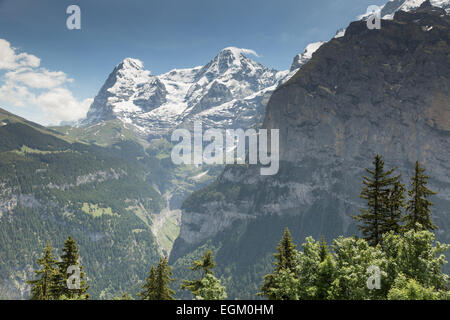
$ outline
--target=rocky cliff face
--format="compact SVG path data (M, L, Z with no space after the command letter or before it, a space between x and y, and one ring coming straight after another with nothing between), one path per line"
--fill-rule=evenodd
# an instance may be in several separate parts
M174 246L171 258L173 262L187 253L207 244L216 248L218 264L224 264L222 271L226 278L231 271L239 274L228 284L238 292L255 291L260 282L260 275L284 228L288 226L299 243L308 235L330 239L339 235L358 234L357 228L351 216L357 214L362 204L359 195L364 168L369 167L375 153L383 154L388 166L397 168L402 173L404 182L409 183L416 159L424 164L431 178L430 187L438 193L434 198L433 219L440 228L437 233L441 240L450 241L450 128L450 17L444 10L425 3L419 9L409 12L398 11L393 20L384 20L380 30L369 30L364 21L350 23L343 37L336 38L321 46L312 58L288 81L276 90L268 103L264 125L265 129L280 129L280 172L274 176L259 176L259 168L233 166L227 168L213 185L195 193L185 201L183 207L181 233Z

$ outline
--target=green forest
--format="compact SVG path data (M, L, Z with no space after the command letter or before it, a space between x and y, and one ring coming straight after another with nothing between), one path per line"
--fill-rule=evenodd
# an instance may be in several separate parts
M273 271L262 278L260 290L255 298L275 300L450 300L449 277L441 269L447 262L444 254L450 247L437 241L433 232L436 228L432 220L432 203L429 198L435 193L427 187L428 177L423 166L417 161L408 187L400 183L401 176L395 174L395 168L386 170L382 156L376 155L373 161L373 167L366 169L367 175L363 177L361 196L366 206L354 217L358 222L363 237L339 237L328 245L324 239L318 240L308 236L298 250L287 227L274 253ZM188 273L195 275L188 279L182 279L179 286L174 285L175 279L167 257L161 257L158 263L151 267L144 282L135 296L126 291L113 299L120 300L138 299L147 300L175 300L177 291L189 292L194 300L223 300L227 298L227 290L222 280L214 275L215 263L213 250L204 250L200 259L192 260ZM66 299L71 300L89 299L89 279L80 263L80 257L74 238L68 237L62 249L63 254L57 259L54 255L51 245L47 244L37 262L38 267L35 271L35 279L28 282L31 286L31 299L42 300ZM66 271L71 266L79 267L78 289L67 289L71 275Z

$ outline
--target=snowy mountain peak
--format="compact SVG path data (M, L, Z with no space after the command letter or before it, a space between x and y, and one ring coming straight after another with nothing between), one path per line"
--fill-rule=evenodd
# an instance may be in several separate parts
M422 5L427 6L433 6L438 7L450 12L450 0L390 0L383 6L382 11L382 15L383 19L393 19L395 12L400 11L404 11L408 12L412 10L416 9L422 6ZM364 17L367 15L363 15L360 17Z
M138 59L127 57L129 58L125 58L118 66L118 68L123 69L134 69L139 70L143 69L144 65L143 62Z
M313 53L317 51L325 42L315 42L307 45L303 53L299 54L295 56L292 64L290 70L291 71L295 70L299 68L312 58Z
M381 6L381 13L382 19L389 20L394 19L395 12L402 11L408 12L417 9L421 7L426 7L431 6L438 7L444 9L448 13L450 13L450 0L389 0L387 3ZM358 20L365 20L372 15L372 12L367 12L358 16ZM335 38L341 37L345 35L345 29L340 29L336 34Z
M114 68L92 103L88 112L87 117L81 124L87 125L106 120L118 118L124 120L124 122L130 122L131 116L149 111L165 102L166 90L164 84L156 77L150 75L150 71L144 69L144 66L141 60L130 58L126 58Z
M85 119L80 125L89 125L111 119L118 119L124 123L132 125L136 130L147 136L165 136L177 127L190 127L194 120L202 120L206 127L224 128L235 127L247 128L261 122L264 114L264 108L272 92L281 83L297 71L279 71L268 68L253 60L249 56L259 57L254 50L232 47L226 47L204 66L187 69L175 69L160 75L152 76L149 71L144 69L144 65L139 59L127 58L116 66L95 98ZM306 48L302 60L304 64L322 43L313 43Z
M230 59L234 61L236 60L238 61L243 58L248 58L245 56L250 55L252 55L258 57L258 55L254 50L242 48L232 47L227 47L223 49L222 49L217 56L220 59Z
M144 70L144 66L143 62L137 59L129 58L125 58L121 63L117 65L113 71L110 76L111 79L107 79L115 82L115 84L120 86L124 82L133 82L126 85L130 85L133 83L140 83L148 81L150 76L150 70ZM114 86L111 82L110 85Z
M278 82L277 73L278 71L270 69L247 57L247 55L251 55L258 56L254 50L232 47L228 47L221 50L210 62L200 69L196 76L194 83L190 87L186 96L187 108L184 113L196 114L234 100L242 99L273 85Z
M400 6L399 10L406 11L410 11L414 9L418 8L422 6L433 6L443 8L447 7L450 5L450 1L448 0L407 0ZM394 1L389 1L391 2L395 1L393 0Z
M244 70L246 73L255 69L260 69L264 67L246 56L249 55L258 56L255 51L248 49L232 47L226 47L219 52L214 59L210 61L207 65L203 67L199 74L201 76L205 75L209 78L224 74L228 72L234 72Z

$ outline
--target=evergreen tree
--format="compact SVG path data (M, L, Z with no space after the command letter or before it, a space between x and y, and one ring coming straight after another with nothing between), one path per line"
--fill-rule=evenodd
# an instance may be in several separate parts
M265 277L265 281L267 281L267 286L263 286L262 291L256 295L267 297L270 300L299 300L299 281L297 273L292 272L288 269L281 269L276 272Z
M49 243L47 243L46 247L45 247L41 258L37 259L37 263L41 266L41 269L35 271L37 278L36 280L27 281L27 283L31 285L31 300L50 300L54 299L53 294L53 289L55 285L55 277L57 272L56 267L56 261L53 256L52 249Z
M330 253L327 253L325 257L319 265L317 272L316 287L317 289L315 293L315 299L324 300L329 299L330 294L330 290L335 279L337 272L336 267L336 263L333 257Z
M321 263L322 262L325 260L329 253L329 251L328 247L324 238L324 236L322 236L320 244L319 255Z
M297 254L295 272L287 268L281 268L264 277L263 287L258 295L267 297L272 300L321 299L347 300L408 299L450 299L450 292L448 286L449 276L442 272L442 267L447 263L444 253L449 249L450 245L442 244L435 240L435 236L432 232L425 230L418 231L410 230L402 234L397 234L392 231L383 235L383 246L371 246L366 240L340 236L329 249L324 240L316 241L311 237L307 237L302 245L303 250ZM379 281L380 287L376 289L371 289L368 284L372 281ZM284 247L281 240L278 250ZM277 253L277 259L284 255ZM283 239L290 238L284 235ZM281 264L277 261L276 266Z
M296 246L293 242L291 234L287 227L277 247L277 253L274 254L275 259L274 266L274 273L266 275L263 280L263 284L260 291L259 296L264 296L271 300L289 300L296 296L290 291L288 292L282 288L286 288L286 284L298 283L298 277L296 268L297 266L298 251L296 250Z
M202 273L202 277L206 276L208 274L212 274L212 270L216 265L213 255L212 250L208 250L204 255L201 260L198 260L194 261L194 265L192 268L193 271L199 271Z
M157 276L155 267L152 265L151 269L146 279L146 281L143 287L144 290L138 294L142 299L143 300L156 300L156 280Z
M432 203L428 198L436 193L427 188L427 184L429 177L424 174L425 168L421 167L418 161L416 161L415 168L415 173L411 180L411 186L408 192L409 198L406 209L407 213L405 217L405 229L410 230L412 229L417 231L418 229L427 230L434 230L436 228L431 219L431 209Z
M299 299L303 300L324 299L328 299L330 294L330 288L336 276L336 264L334 258L330 252L329 248L323 236L321 241L316 241L311 237L307 237L302 245L302 250L299 255L297 270L298 270L299 284L297 288Z
M365 238L371 245L376 245L381 242L383 233L389 231L385 225L385 220L389 214L389 194L393 184L394 184L399 180L399 176L395 177L391 177L391 175L395 169L385 171L384 166L384 162L381 156L377 154L373 162L374 170L366 169L367 173L371 176L363 176L363 183L364 186L361 192L360 198L367 200L367 208L361 210L361 214L353 218L363 223L359 226Z
M57 262L58 270L56 277L56 285L53 293L55 297L59 297L63 296L68 299L87 299L90 297L87 293L88 287L85 280L86 276L80 263L79 262L79 253L74 239L70 235L65 242L62 250L63 254L61 257L61 261ZM71 289L68 284L69 277L73 274L76 269L80 270L79 277L79 288Z
M405 187L400 181L400 176L396 176L393 185L393 187L389 190L387 206L387 212L384 218L382 233L386 233L392 231L396 234L401 233L402 229L401 223L403 218L402 216L403 210L405 206Z
M173 296L176 292L169 288L169 284L175 280L171 278L172 274L171 267L169 266L167 257L163 258L160 258L160 261L156 269L155 291L154 300L176 300Z
M200 274L200 278L195 280L183 280L181 287L183 289L188 290L195 296L199 296L201 290L203 286L202 281L207 275L213 275L212 269L216 266L213 255L212 250L208 250L202 257L202 259L196 260L194 261L193 265L190 269Z
M286 228L282 238L280 242L277 247L277 252L274 256L276 260L275 265L275 271L282 269L288 269L293 272L297 271L296 270L296 260L298 256L298 252L296 249L296 245L293 243L293 239L290 232L288 228Z
M329 294L329 290L335 277L336 271L336 264L333 257L329 252L329 250L323 235L320 242L319 253L320 263L317 270L317 277L315 280L315 284L316 288L314 298L316 299L323 300L328 299Z

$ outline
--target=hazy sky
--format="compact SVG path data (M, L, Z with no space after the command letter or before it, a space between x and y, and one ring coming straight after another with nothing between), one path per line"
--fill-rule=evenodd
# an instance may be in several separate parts
M139 58L153 74L164 73L174 68L192 67L206 64L224 47L233 46L255 50L259 55L255 60L269 67L281 70L289 68L294 56L303 50L308 43L329 40L338 28L345 27L369 6L384 4L386 0L182 0L70 0L0 0L0 49L0 80L0 107L42 123L70 120L71 116L57 105L67 100L73 108L79 108L71 118L79 116L95 95L115 65L126 57ZM66 25L66 9L71 3L81 7L81 30L67 30Z

